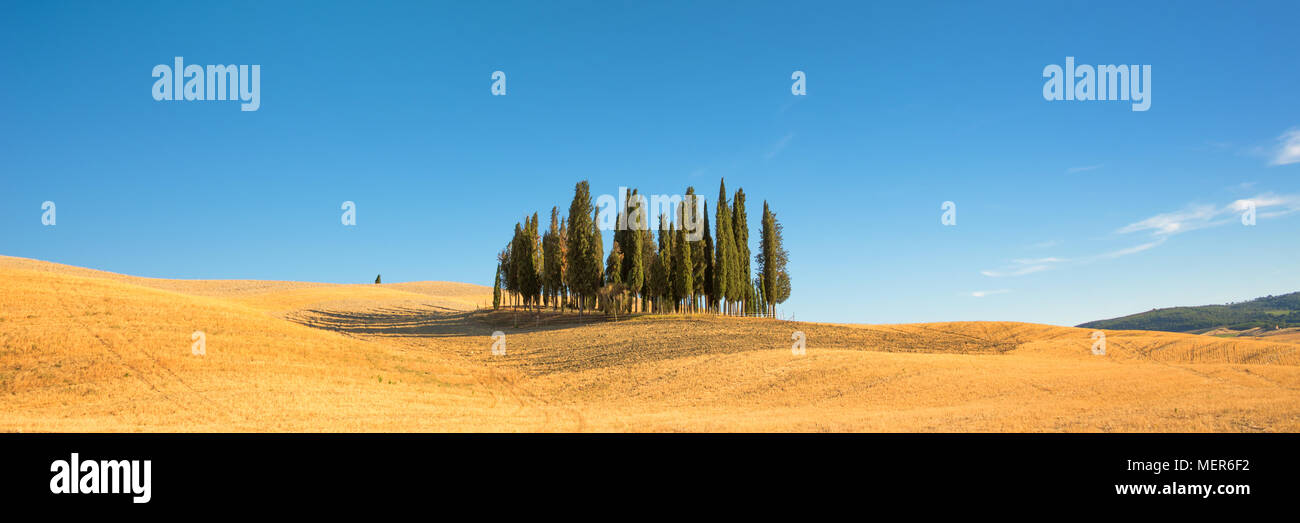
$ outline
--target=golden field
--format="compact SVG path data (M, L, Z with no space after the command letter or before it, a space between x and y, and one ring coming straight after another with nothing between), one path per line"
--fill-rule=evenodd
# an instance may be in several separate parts
M491 288L448 282L349 285L260 281L194 281L139 278L19 258L0 257L0 431L943 431L1300 432L1300 340L1287 336L1251 339L1138 331L1106 331L1106 356L1092 355L1091 330L1009 322L965 322L895 325L841 325L711 316L636 316L610 321L602 317L481 311L491 300ZM790 351L793 331L806 333L807 354L795 357ZM506 355L492 356L492 332L506 333ZM205 334L205 355L191 354L193 332Z

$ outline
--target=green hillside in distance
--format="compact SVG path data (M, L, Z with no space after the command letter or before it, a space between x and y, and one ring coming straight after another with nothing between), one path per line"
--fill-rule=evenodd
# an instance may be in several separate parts
M1217 328L1240 330L1257 328L1268 329L1292 327L1300 327L1300 291L1283 295L1262 297L1250 301L1218 305L1191 306L1163 308L1116 318L1094 321L1077 325L1082 328L1125 330L1143 330L1198 333Z

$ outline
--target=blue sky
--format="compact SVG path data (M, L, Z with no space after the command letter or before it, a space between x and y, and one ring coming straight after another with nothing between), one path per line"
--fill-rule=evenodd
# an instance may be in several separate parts
M1016 320L1070 325L1164 306L1226 302L1300 290L1300 111L1294 2L1228 4L1191 2L855 3L564 2L422 3L8 3L0 24L0 253L151 277L273 279L342 282L445 280L490 284L495 256L523 215L567 207L575 181L587 178L598 195L627 185L651 193L682 193L689 184L712 201L724 176L729 190L746 189L753 232L766 199L784 224L794 292L782 310L800 320L875 323L962 320ZM153 100L151 70L179 55L190 64L260 64L261 108L241 113L237 102ZM1080 64L1140 64L1152 66L1152 105L1143 113L1120 101L1046 101L1042 69L1069 56ZM1242 226L1234 201L1258 201L1256 226ZM357 226L340 224L341 202L357 202ZM507 73L507 96L491 96L491 72ZM940 225L943 201L957 203L957 226ZM41 203L57 204L57 226L41 225ZM807 74L807 96L790 94L795 69Z

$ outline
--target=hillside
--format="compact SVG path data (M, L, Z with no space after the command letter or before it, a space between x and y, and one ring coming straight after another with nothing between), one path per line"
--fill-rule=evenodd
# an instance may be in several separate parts
M1109 329L1105 356L1092 355L1092 330L1010 322L964 322L897 325L843 325L708 316L636 316L612 322L602 317L477 310L491 288L443 283L340 285L286 282L153 280L0 256L0 431L1243 431L1300 431L1300 343ZM794 330L807 336L807 355L795 357L790 349ZM507 334L506 355L491 355L494 330ZM205 355L192 354L193 332L205 332Z
M1245 302L1229 304L1163 308L1117 318L1090 322L1079 325L1080 328L1150 330L1170 332L1197 332L1220 328L1238 331L1250 329L1270 329L1290 327L1300 327L1300 292L1276 296L1268 296Z

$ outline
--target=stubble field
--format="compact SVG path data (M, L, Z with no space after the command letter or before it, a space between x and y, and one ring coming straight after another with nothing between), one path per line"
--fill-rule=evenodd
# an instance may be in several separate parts
M703 315L603 317L480 310L491 301L491 288L448 282L360 285L257 281L193 281L138 278L19 258L0 257L0 431L943 431L1300 432L1300 344L1288 338L1252 339L1136 331L1106 331L1106 355L1093 355L1091 330L1012 322L964 322L897 325L839 325ZM505 332L506 355L492 355L493 331ZM791 354L793 332L806 335L806 356ZM204 355L193 355L194 332L203 332Z

